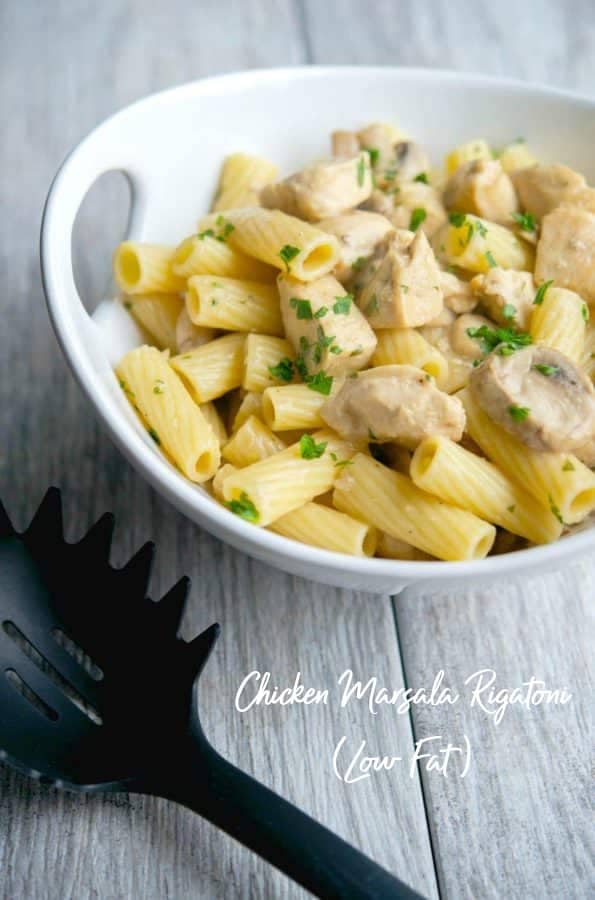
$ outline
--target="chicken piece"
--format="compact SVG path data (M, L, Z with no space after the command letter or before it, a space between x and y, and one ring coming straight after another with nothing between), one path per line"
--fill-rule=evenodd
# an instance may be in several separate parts
M287 275L280 275L278 281L282 317L287 337L295 350L302 376L311 375L323 370L326 375L341 375L356 371L367 365L377 345L377 339L369 324L339 281L329 275L308 283L303 283Z
M565 201L571 200L572 196L582 191L587 186L584 177L577 172L561 164L542 164L538 164L512 172L511 177L519 198L521 206L524 210L533 214L535 218L539 221L548 213Z
M346 214L324 219L317 223L318 227L325 232L337 236L341 244L341 257L333 273L341 283L346 284L353 278L354 274L361 270L369 257L373 255L379 243L395 230L391 223L383 216L376 213L359 210L355 210Z
M374 328L407 327L417 327L433 320L443 310L443 300L439 267L425 234L421 231L414 233L404 230L398 230L388 240L384 257L377 264L377 269L359 295L358 304Z
M390 219L395 210L394 193L389 194L379 189L375 189L368 200L361 204L361 209L378 213Z
M584 445L595 433L595 389L586 375L559 351L540 345L532 345L509 355L503 355L493 352L471 374L469 384L474 397L491 419L533 450L564 452Z
M468 332L483 327L494 329L494 322L481 315L475 314L463 314L456 319L450 329L449 339L452 352L461 359L472 360L480 359L484 355L480 337L473 338Z
M357 135L353 132L344 130L337 130L331 133L331 141L332 153L334 157L345 157L354 156L360 152L360 146Z
M430 239L447 221L447 214L437 190L431 186L421 182L411 182L402 185L394 195L395 203L394 211L388 216L395 227L403 229L408 229L415 218L421 219L419 227Z
M473 310L477 304L477 299L473 293L470 283L462 280L452 273L440 271L440 281L445 305L448 309L457 314L467 313Z
M260 195L261 204L267 208L281 210L286 213L310 221L315 221L326 217L338 215L357 206L371 196L373 188L373 181L369 154L361 152L354 156L316 163L278 183L265 186Z
M325 402L321 410L321 417L343 437L359 446L367 445L371 441L375 443L393 442L412 450L425 438L437 434L459 441L465 427L465 414L461 401L438 390L431 378L422 370L410 365L387 365L366 370L353 379L348 378L334 396Z
M563 201L560 205L563 207L571 207L580 208L592 213L595 213L595 189L587 187L572 194L568 199Z
M531 273L496 267L490 269L484 274L477 275L471 280L470 285L473 292L478 299L481 308L491 319L504 326L513 326L518 329L524 330L528 329L533 302L535 298L536 289Z
M214 339L218 333L215 329L207 327L196 326L192 322L184 305L179 315L176 322L175 336L178 353L185 353Z
M445 305L440 314L427 323L425 327L432 328L449 328L455 321L457 317L455 313Z
M499 160L490 160L476 159L459 166L447 183L444 192L444 204L448 209L476 215L491 221L505 225L511 224L512 216L519 208L517 196L512 180L503 170Z
M535 280L538 284L544 281L553 280L558 287L563 287L574 291L590 304L595 304L595 214L582 209L563 206L553 211L544 217L537 249L535 269Z

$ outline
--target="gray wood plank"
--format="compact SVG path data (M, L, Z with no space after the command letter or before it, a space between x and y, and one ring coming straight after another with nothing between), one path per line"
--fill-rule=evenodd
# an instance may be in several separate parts
M487 590L420 596L415 592L396 598L395 608L408 687L430 687L439 669L446 670L446 683L462 691L464 678L484 667L495 668L501 686L516 687L533 674L554 688L566 686L574 693L571 704L561 707L512 708L497 729L486 714L465 704L412 709L415 740L438 734L456 744L467 733L473 749L473 764L466 779L423 771L423 782L442 897L449 898L587 897L595 880L592 834L586 804L592 744L588 734L589 708L593 694L593 671L588 664L588 639L593 647L593 626L587 622L587 602L593 598L594 561L586 559L583 566L513 585L498 584ZM324 4L303 0L305 31L314 62L446 67L546 82L592 94L595 71L595 12L592 3L561 4L554 0L531 0L523 5L507 0L495 7L485 1L461 2L439 0L426 4L380 0L364 9L356 0Z
M308 684L330 688L342 670L351 666L366 674L372 669L385 684L403 685L390 600L326 588L278 573L217 542L171 509L133 472L99 428L63 363L44 310L37 258L38 225L43 200L53 172L71 145L105 115L146 93L211 72L305 61L302 20L295 4L281 0L160 3L152 0L97 4L66 0L50 4L31 2L0 5L0 107L11 137L0 145L0 207L9 213L0 219L0 269L4 275L3 307L5 326L0 344L0 493L20 527L27 522L47 485L57 483L64 489L68 536L75 539L104 509L114 510L118 521L113 560L120 564L147 538L159 545L153 592L156 596L184 572L193 577L194 589L185 627L190 634L218 619L224 627L220 645L201 681L201 702L205 729L220 752L316 816L425 894L436 896L434 873L419 781L403 768L347 787L332 772L332 750L342 734L367 737L380 753L408 752L412 744L410 721L386 712L372 719L361 704L340 711L334 706L256 709L241 716L232 705L240 681L250 669L270 670L279 684L291 683L299 668ZM304 893L201 820L162 801L135 797L73 796L31 783L3 767L0 771L0 896L37 900L108 898L294 898ZM96 297L106 280L110 252L125 218L122 193L113 179L95 191L83 215L78 276Z

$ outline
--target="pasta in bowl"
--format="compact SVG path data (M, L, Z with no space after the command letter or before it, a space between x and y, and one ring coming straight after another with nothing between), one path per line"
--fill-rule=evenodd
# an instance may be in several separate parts
M421 134L417 141L410 103L404 116L397 108L371 122L332 110L330 147L290 160L252 151L250 144L227 145L191 221L169 229L167 243L148 224L115 249L113 267L120 294L95 316L104 331L127 329L128 338L111 343L107 358L117 377L117 415L145 434L155 450L142 468L182 509L228 540L284 568L352 587L393 590L412 580L522 569L556 548L584 547L595 496L595 400L589 306L595 299L589 255L595 246L595 194L578 170L542 156L542 143L469 136L468 123L446 148ZM371 79L413 79L416 91L431 93L425 77L372 70ZM354 78L353 70L337 70L336 79ZM305 93L311 73L296 76Z

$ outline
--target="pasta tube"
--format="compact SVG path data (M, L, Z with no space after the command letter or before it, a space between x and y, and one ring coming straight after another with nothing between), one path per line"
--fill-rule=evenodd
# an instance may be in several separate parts
M197 403L201 404L219 397L240 386L243 375L244 334L230 334L216 339L189 352L172 358L170 364L182 378L186 386Z
M174 250L168 246L128 241L119 244L114 253L113 260L113 270L115 279L121 290L128 294L163 293L176 293L185 289L185 280L174 274L171 268Z
M283 332L278 293L276 285L268 285L250 281L204 275L196 275L188 278L188 290L186 296L186 307L191 321L196 325L243 332L257 331L261 333L282 336Z
M321 409L328 397L310 389L307 385L300 384L266 388L262 396L262 414L267 425L274 431L285 431L295 429L308 430L324 426L325 423L320 414Z
M211 427L221 447L228 441L227 430L222 418L213 402L209 401L200 405L200 409L204 417Z
M158 349L167 349L175 353L177 349L177 341L176 328L179 316L183 308L183 300L179 294L140 294L123 298L123 304L154 341Z
M402 329L387 329L379 330L377 334L378 341L376 350L372 358L372 366L380 366L394 364L409 364L421 369L436 379L437 384L441 389L448 379L449 367L446 357L415 330L410 328Z
M404 541L440 559L453 561L484 558L491 548L496 534L494 526L482 520L471 513L443 502L419 489L409 478L384 466L365 454L357 453L336 481L333 502L339 510L346 508L357 512L357 516L397 539Z
M259 195L263 187L277 179L278 169L274 164L265 159L259 157L241 153L236 153L227 157L223 165L217 192L212 209L218 211L246 207L254 207L260 204Z
M295 359L293 349L288 340L272 336L259 334L249 334L246 338L245 346L243 388L248 391L262 392L268 387L293 381L294 377L294 365Z
M341 254L340 241L333 235L328 235L316 227L278 210L253 209L233 210L226 216L234 226L228 240L241 251L286 272L302 281L312 281L330 272L339 261Z
M504 171L507 173L534 165L537 161L536 157L529 151L524 141L516 141L506 146L500 153L498 157Z
M224 447L222 453L224 459L236 467L241 468L266 458L284 449L287 445L263 423L256 416L252 415L236 430L231 438Z
M530 333L535 343L542 344L561 352L575 363L580 364L583 354L589 316L588 307L577 293L566 289L551 286L546 289L540 304L533 306L530 323Z
M234 433L252 414L262 419L262 393L258 392L248 391L245 395L240 397L236 407L233 403L230 409L229 428Z
M439 252L448 263L472 272L483 273L496 266L506 269L532 271L534 267L534 251L533 247L517 237L513 232L503 226L480 218L471 214L455 213L450 215L450 224L446 229Z
M277 275L277 270L229 246L226 240L219 239L223 234L216 236L215 229L207 229L201 233L188 237L177 247L173 254L171 266L173 273L183 278L188 278L193 275L211 275L253 280L261 282L273 282ZM212 236L205 232L212 231Z
M470 435L488 457L507 475L521 485L566 524L575 524L585 518L595 507L595 475L574 454L535 451L524 445L491 420L483 411L466 388L457 394L464 404L467 420L467 429Z
M562 526L550 510L504 474L492 463L444 437L436 436L426 439L418 446L411 461L410 474L413 481L418 487L451 504L460 506L476 515L534 543L541 544L556 540L561 534Z
M345 514L316 502L309 502L274 521L269 527L274 532L309 545L337 552L358 556L374 556L377 542L377 533L374 527Z
M153 440L191 481L201 483L213 477L220 463L219 445L213 430L161 352L151 347L144 346L130 351L120 362L116 370L123 391L144 422Z

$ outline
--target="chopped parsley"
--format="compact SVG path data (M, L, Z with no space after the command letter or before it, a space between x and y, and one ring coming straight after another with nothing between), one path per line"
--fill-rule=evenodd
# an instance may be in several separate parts
M497 267L497 263L494 258L492 253L488 250L485 254L485 257L487 261L489 267L492 268Z
M351 267L354 271L359 272L363 268L367 261L367 257L360 256L353 262Z
M364 185L365 175L365 164L364 157L360 156L357 162L356 167L356 171L357 183L360 188Z
M487 236L488 230L487 228L480 219L476 219L474 222L475 231L476 229L480 236L485 238Z
M525 421L528 417L530 413L530 409L527 407L521 407L514 405L508 406L508 412L511 418L516 422L520 422Z
M148 433L153 440L157 445L161 445L161 441L159 436L155 430L151 427L147 428Z
M292 297L289 302L291 308L295 309L296 313L297 319L302 320L311 320L314 318L310 300Z
M121 388L127 396L133 399L135 398L135 395L128 385L123 379L119 379L119 383Z
M371 299L365 307L364 312L367 315L372 315L379 310L379 304L378 299L376 294L374 294Z
M422 183L428 185L429 183L428 177L426 172L420 172L414 179L413 178L414 182Z
M394 181L397 176L398 172L398 168L389 168L384 171L384 179L389 182Z
M375 167L379 161L380 153L379 149L371 147L364 147L364 151L368 153L372 167Z
M571 471L575 471L575 467L570 459L567 459L563 465L562 467L562 471L567 472Z
M321 371L312 376L307 376L305 379L308 388L321 394L327 396L330 394L333 382L333 376L328 376L322 371Z
M308 434L303 434L299 442L300 453L301 457L308 460L321 458L327 446L328 441L321 442L317 444L314 438Z
M466 224L466 214L458 212L451 212L449 215L449 222L457 228L461 227Z
M513 352L531 344L532 340L531 336L527 333L505 328L491 328L488 326L484 325L479 327L466 329L467 335L473 339L479 339L481 348L483 353L487 354L496 349L499 355L509 355Z
M221 230L217 233L213 228L208 228L197 234L198 239L203 240L208 237L213 238L224 243L229 235L235 230L235 226L229 222L226 221L223 215L218 215L215 221L215 225Z
M400 284L400 287L403 292L403 293L407 294L409 291L409 285L405 284Z
M316 313L314 313L314 319L318 319L323 318L328 312L328 308L325 306L323 306L318 309Z
M339 346L335 344L330 347L330 352L336 355L342 354L343 350L340 346Z
M153 388L153 393L158 394L162 394L164 393L165 383L162 379L157 379Z
M322 326L319 325L317 329L317 337L316 342L312 345L313 357L314 361L318 364L321 363L323 351L328 348L331 348L335 339L335 336L326 336Z
M301 377L303 381L307 381L308 377L308 371L306 363L303 354L301 354L296 357L295 366L297 371Z
M352 305L353 299L353 295L348 294L343 297L336 297L335 302L333 306L333 312L338 315L347 315L350 311Z
M513 220L517 223L522 231L534 233L536 230L537 224L534 216L531 212L521 213L514 212L512 215Z
M514 513L516 509L516 505L514 504L511 505L507 507L507 511L512 514Z
M209 228L197 234L197 238L203 241L206 237L210 237L214 238L215 236L215 231L211 228Z
M564 525L566 524L563 519L561 512L558 506L555 504L551 495L548 495L548 498L551 512L560 523L560 524Z
M583 320L588 323L589 321L589 311L587 305L583 303L581 308L581 312Z
M131 310L133 305L131 301L127 300L123 302L124 307L128 310Z
M512 320L516 317L517 313L517 308L513 304L507 303L502 307L502 313L503 317L507 320Z
M279 255L285 264L288 272L289 270L289 263L301 252L300 248L285 244L279 252Z
M559 367L543 364L535 364L531 367L537 371L541 374L547 377L554 375L559 372Z
M293 361L287 357L283 357L276 365L268 367L269 373L278 380L288 382L292 381L294 372L293 369Z
M542 283L537 290L533 303L535 305L542 305L546 293L549 287L553 284L553 280L549 280Z
M235 499L225 504L230 510L233 513L248 521L255 523L259 521L259 514L254 504L251 500L246 492L242 490L239 499Z
M412 211L410 220L409 225L409 230L416 231L419 227L425 220L427 217L427 211L423 207L418 207Z

